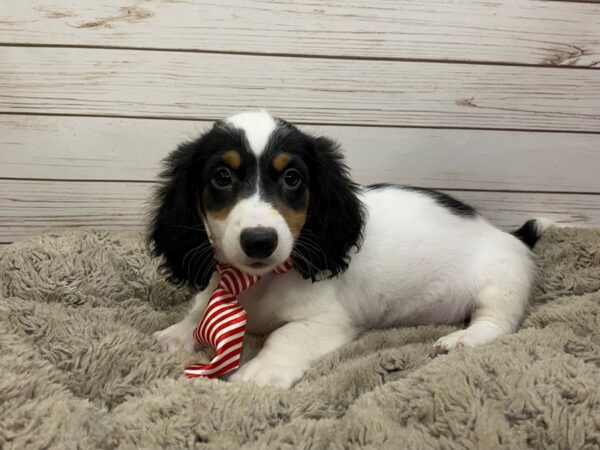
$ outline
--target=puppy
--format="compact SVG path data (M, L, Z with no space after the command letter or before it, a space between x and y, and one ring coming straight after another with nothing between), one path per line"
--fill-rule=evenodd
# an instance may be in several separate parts
M516 330L524 314L534 277L534 264L530 250L547 224L533 219L511 234L499 230L469 206L445 194L421 188L384 184L362 187L351 181L337 144L328 138L309 135L287 122L263 112L247 112L220 121L198 139L180 146L166 160L165 181L159 191L149 236L156 255L164 257L164 265L175 282L190 283L199 290L189 313L181 322L154 334L164 349L174 351L183 348L191 352L198 348L192 334L218 281L215 262L229 263L248 273L262 275L261 281L238 298L248 313L247 331L269 335L262 350L229 378L233 381L290 388L315 361L370 329L406 325L459 323L470 316L470 326L439 339L434 347L441 353L463 346L479 346ZM291 257L294 270L280 275L271 272Z

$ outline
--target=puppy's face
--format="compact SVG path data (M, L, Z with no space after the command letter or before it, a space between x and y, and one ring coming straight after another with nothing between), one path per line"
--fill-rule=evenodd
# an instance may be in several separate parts
M215 261L229 263L250 274L265 274L291 257L294 269L306 278L319 279L325 274L333 276L347 268L350 249L358 244L362 236L363 210L357 195L357 186L350 180L337 145L329 139L306 134L287 122L274 118L265 112L242 113L217 123L197 140L182 145L166 158L166 168L162 175L165 181L157 193L149 238L156 254L165 258L163 267L169 270L173 281L188 282L200 288L205 288L215 267Z
M245 113L231 118L219 126L227 129L227 135L222 138L218 149L207 159L198 198L199 213L203 218L218 259L231 264L248 273L261 274L271 271L290 257L296 240L306 222L310 198L310 174L305 160L305 148L308 144L304 135L294 128L276 120L266 113Z

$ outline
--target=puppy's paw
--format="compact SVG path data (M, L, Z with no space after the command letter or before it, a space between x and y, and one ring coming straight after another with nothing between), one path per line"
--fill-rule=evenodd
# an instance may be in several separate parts
M499 337L508 333L509 331L497 324L485 322L479 322L469 326L468 328L454 332L439 339L434 346L435 353L445 353L456 348L473 347L488 343Z
M473 347L485 344L505 333L500 332L498 327L491 325L483 324L479 324L476 326L471 326L465 329L456 331L439 339L434 345L434 351L437 353L446 353L454 349L466 347Z
M459 330L441 338L435 343L434 347L435 353L446 353L455 349L467 347L473 347L487 343L489 340L486 335L475 329L467 328L468 329Z
M301 378L303 371L295 368L282 366L263 360L258 356L244 365L229 377L229 381L234 383L245 382L253 383L259 386L270 386L285 389L291 388L295 382Z
M443 337L437 340L434 345L434 349L435 353L446 353L454 349L458 348L462 348L469 345L465 343L465 339L467 330L459 330Z
M164 350L171 352L174 352L183 349L191 353L195 352L201 345L194 339L193 334L196 325L184 320L161 331L157 331L153 335Z

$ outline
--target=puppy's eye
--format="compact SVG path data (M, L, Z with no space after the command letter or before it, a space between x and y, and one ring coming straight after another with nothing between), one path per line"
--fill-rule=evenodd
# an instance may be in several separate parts
M293 169L287 169L283 176L283 180L286 187L294 188L298 186L302 180L300 174L297 170Z
M218 188L222 188L230 186L233 182L232 175L229 169L225 168L220 168L215 171L211 180L214 186Z

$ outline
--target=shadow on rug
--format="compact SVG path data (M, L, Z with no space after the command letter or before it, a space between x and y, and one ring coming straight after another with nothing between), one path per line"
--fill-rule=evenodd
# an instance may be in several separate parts
M180 319L185 312L191 292L168 284L156 272L158 262L150 258L139 235L75 231L42 235L0 249L0 448L226 448L447 448L492 449L549 448L590 449L600 447L600 230L561 229L548 231L535 248L543 271L528 315L518 333L479 348L461 350L433 358L431 348L436 339L452 331L452 326L426 326L372 331L319 362L290 392L214 380L183 378L182 367L192 360L208 360L209 354L163 353L150 335ZM256 351L260 339L248 339L246 356Z

